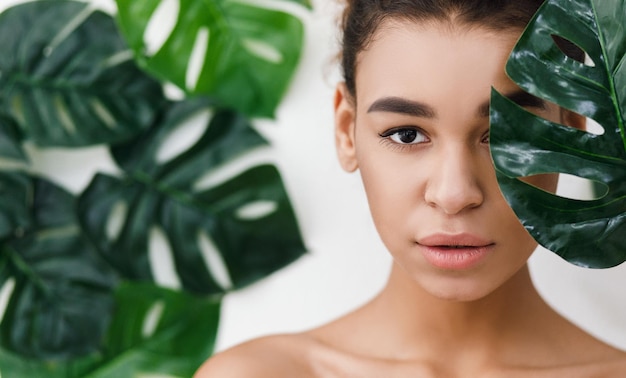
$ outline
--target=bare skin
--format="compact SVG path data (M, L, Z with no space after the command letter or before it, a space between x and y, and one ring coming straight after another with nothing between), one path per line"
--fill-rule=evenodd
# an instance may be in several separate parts
M473 302L472 306L435 299L428 294L415 289L415 285L395 265L388 284L376 298L358 310L320 328L300 334L271 336L251 341L215 356L197 373L196 377L256 377L260 378L293 377L329 377L389 378L430 377L454 378L471 377L572 377L623 377L626 370L626 355L586 334L550 309L533 289L526 268L489 296ZM403 294L407 289L415 294L416 301L407 301Z
M582 129L585 120L550 103L525 99L503 72L504 63L520 31L496 33L481 28L435 23L416 24L386 21L368 48L358 56L356 100L339 84L335 99L336 142L340 164L348 171L360 170L375 224L385 245L395 260L387 285L371 302L331 323L301 334L271 336L248 342L216 355L203 365L195 377L385 377L622 377L626 375L626 354L595 339L553 311L537 293L531 281L526 262L536 245L519 223L499 192L488 150L488 102L491 85L541 117ZM555 190L556 176L542 176L526 180L547 190Z
M388 285L374 300L356 311L320 328L300 334L272 336L251 341L215 356L197 373L197 377L329 377L389 378L428 377L456 378L467 377L622 377L626 371L626 357L624 353L608 346L586 334L550 309L533 289L525 269L488 297L473 302L471 308L463 304L438 300L425 293L420 293L398 267L394 267ZM406 301L403 294L407 287L421 300Z

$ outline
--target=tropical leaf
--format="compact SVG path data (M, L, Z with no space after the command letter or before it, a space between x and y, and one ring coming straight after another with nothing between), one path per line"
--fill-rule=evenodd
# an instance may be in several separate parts
M157 287L153 285L123 283L116 290L114 315L99 351L85 357L68 360L39 360L31 359L0 349L0 373L3 377L56 378L94 378L152 376L191 377L193 373L211 354L213 350L219 321L220 301L214 298L197 298L188 294Z
M98 174L80 198L79 214L84 228L106 259L128 279L153 280L149 256L151 234L160 231L172 252L175 267L183 287L194 292L205 293L218 293L250 283L284 266L301 255L304 249L293 211L277 170L269 165L256 166L232 178L211 183L210 177L228 161L266 143L249 125L246 119L234 112L213 108L209 100L199 98L171 105L161 120L145 134L130 142L112 149L113 156L127 174L121 178ZM199 123L206 128L190 148L165 160L159 159L159 153L176 132L184 129L191 119L203 114L210 120ZM218 261L211 260L209 252L215 250Z
M17 123L25 139L29 139L41 146L81 146L127 140L146 128L153 120L156 110L164 100L161 85L138 69L132 58L132 54L118 33L114 20L104 13L92 10L87 3L70 1L38 1L18 5L0 14L0 76L0 93L2 110Z
M626 260L626 131L626 3L621 0L549 0L543 5L522 36L512 53L506 67L507 73L520 87L533 94L597 121L605 130L600 136L549 122L525 111L496 92L492 91L491 120L491 148L499 183L506 198L526 228L538 242L570 262L583 266L599 268L615 266ZM564 173L595 181L606 187L606 194L600 198L586 201L563 198L546 192L523 182L520 178L543 173ZM594 65L586 65L566 56L555 43L553 35L569 40L587 52Z
M0 157L18 161L26 162L28 159L21 145L22 138L19 132L17 125L10 119L1 115L0 116Z
M236 109L250 115L272 116L296 68L301 51L303 38L303 27L299 18L284 12L266 8L259 4L229 0L180 0L177 9L168 10L167 16L176 15L175 23L161 46L151 47L148 42L153 35L146 36L153 25L159 25L159 32L163 32L165 21L158 17L162 5L173 4L159 0L134 1L130 0L116 0L118 7L118 18L121 30L142 66L163 80L171 82L191 94L209 95L220 100L222 104ZM310 6L307 0L283 0L283 2L292 2ZM198 68L190 69L195 64Z
M93 354L83 358L79 358L68 361L35 359L29 358L4 350L0 349L0 373L2 377L11 378L19 378L23 377L34 378L84 378L86 373L92 370L102 358L99 354Z
M29 177L24 174L2 172L0 176L0 202L4 216L10 220L6 224L13 227L13 233L4 232L0 240L0 286L12 279L13 289L0 326L0 346L4 349L29 357L47 360L63 360L78 356L84 356L97 350L111 316L113 300L112 288L115 282L112 272L82 235L75 218L74 197L60 188L43 179Z
M200 364L210 356L213 350L219 321L220 303L216 298L198 298L185 293L173 291L148 284L126 284L118 288L116 296L117 310L107 336L104 351L104 364L83 377L91 378L128 377L144 375L153 376L191 377Z

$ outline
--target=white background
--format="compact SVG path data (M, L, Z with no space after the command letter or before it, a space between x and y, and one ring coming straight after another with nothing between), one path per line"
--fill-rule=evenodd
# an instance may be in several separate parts
M305 49L300 67L288 92L278 111L276 121L256 121L258 128L273 144L271 158L280 169L297 214L302 232L309 252L297 262L250 287L228 295L224 301L217 346L220 350L253 337L274 333L300 331L326 322L367 301L384 285L390 266L390 260L372 225L358 174L344 174L336 163L333 141L332 97L334 85L338 79L335 57L337 50L335 23L338 16L338 7L335 0L318 0L313 13L298 12L304 19L307 30ZM532 275L540 292L555 309L592 334L620 348L626 349L626 264L608 270L587 270L570 265L552 253L539 249L530 261ZM116 171L104 147L95 147L78 150L51 149L43 151L31 151L35 169L73 191L80 191L92 177L84 172ZM157 275L164 284L176 287L176 280L168 277L167 261L156 261L163 271ZM562 182L561 192L579 193L587 190L574 182ZM114 10L113 0L102 0L93 2L109 10ZM0 10L23 0L1 0Z

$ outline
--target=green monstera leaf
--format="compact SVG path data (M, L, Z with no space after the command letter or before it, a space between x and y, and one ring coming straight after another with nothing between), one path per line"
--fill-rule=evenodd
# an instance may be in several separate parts
M25 162L28 160L21 144L22 137L16 124L10 118L0 115L0 158Z
M70 1L39 1L18 5L3 12L0 17L0 106L5 114L16 122L25 139L29 139L41 146L81 146L124 141L132 137L150 125L160 104L164 101L161 84L138 69L127 46L118 33L114 20L104 13L91 9L87 3Z
M207 95L219 99L221 103L250 115L272 116L285 91L298 63L303 41L303 27L301 21L293 15L250 2L227 0L182 0L174 3L157 0L116 0L120 27L142 66L163 80L171 82L188 93ZM175 24L168 28L167 21L157 16L165 11L169 17L175 15ZM155 34L162 34L164 29L168 32L160 46L155 46ZM282 0L287 3L291 2L310 6L307 0ZM177 4L177 9L169 9L164 6Z
M149 284L123 283L116 292L117 309L104 345L104 363L84 376L90 378L145 376L156 376L191 377L195 371L211 354L214 347L220 312L220 301L215 298L198 298L186 293L174 291Z
M55 378L94 378L150 376L189 377L213 351L219 318L220 302L214 298L198 298L183 292L178 292L148 284L121 283L115 292L115 308L112 319L98 352L80 358L50 361L30 359L0 349L0 373L4 377Z
M291 206L277 170L271 165L256 166L232 177L218 179L220 170L227 162L266 143L264 139L251 128L246 119L233 111L216 108L206 99L198 98L170 105L160 120L145 135L112 149L113 156L126 173L122 178L98 174L81 197L79 211L83 226L106 259L127 278L137 280L154 280L150 261L150 239L156 234L165 239L182 286L193 292L214 294L246 285L292 262L304 252L303 244ZM206 128L187 150L164 158L161 154L168 142L195 117ZM208 120L201 121L203 114Z
M82 234L75 217L75 200L73 196L46 180L30 177L24 174L2 172L0 176L0 205L3 215L3 229L0 238L0 287L11 281L13 289L0 326L0 348L28 357L57 360L89 354L97 349L111 317L115 276Z
M626 4L623 0L549 0L544 4L526 30L510 56L506 69L511 79L528 92L597 121L605 131L600 136L549 122L525 111L494 91L492 95L491 116L491 148L499 183L506 198L526 228L539 243L570 262L581 266L601 268L614 266L626 261ZM520 178L542 173L564 173L595 181L606 187L606 193L600 198L585 201L565 198L548 193L523 182ZM593 64L583 64L567 56L556 44L552 36L561 37L574 43L587 53Z

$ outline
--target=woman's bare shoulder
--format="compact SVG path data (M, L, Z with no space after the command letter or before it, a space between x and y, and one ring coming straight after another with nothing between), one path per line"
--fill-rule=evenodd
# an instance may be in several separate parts
M246 342L216 354L206 361L195 374L193 378L230 377L234 378L243 377L249 378L282 377L305 377L314 376L309 356L315 344L311 338L303 334L290 334L288 335L276 335L263 337Z

